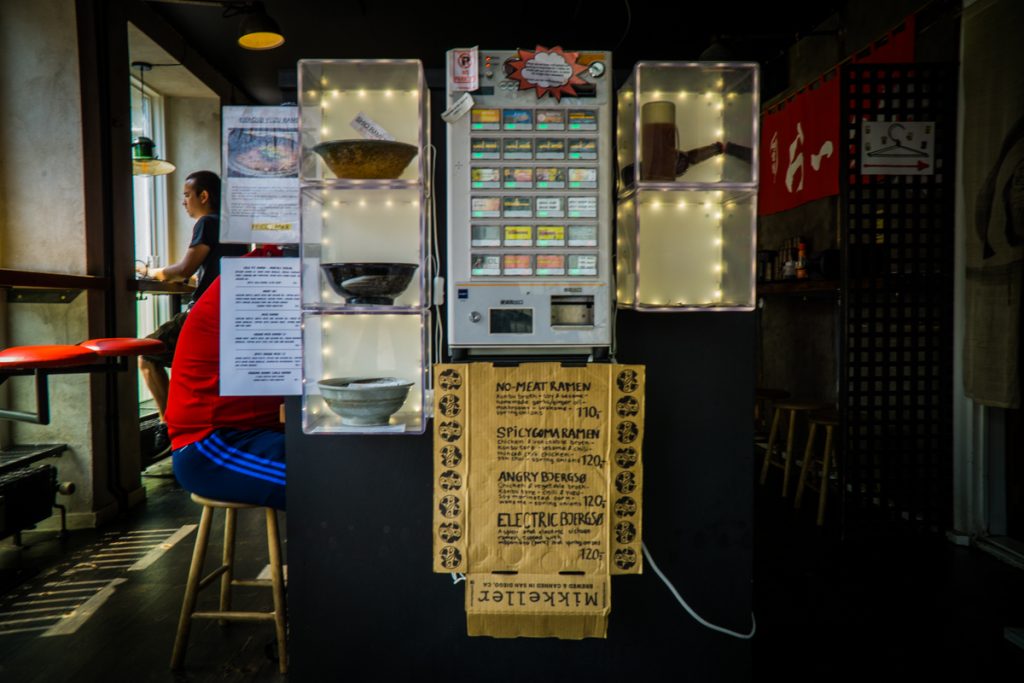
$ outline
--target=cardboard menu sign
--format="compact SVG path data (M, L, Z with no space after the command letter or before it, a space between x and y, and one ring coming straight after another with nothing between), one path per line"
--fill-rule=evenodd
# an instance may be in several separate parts
M610 575L640 573L642 568L641 543L642 445L644 410L644 366L597 364L567 368L555 363L525 363L513 368L483 363L435 365L434 532L434 572L465 572L468 635L555 637L566 638L605 637L610 606Z

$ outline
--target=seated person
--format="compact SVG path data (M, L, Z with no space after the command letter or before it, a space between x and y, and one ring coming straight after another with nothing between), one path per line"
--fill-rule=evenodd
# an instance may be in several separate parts
M171 374L166 416L173 455L173 469L179 483L188 491L210 498L254 504L284 510L286 506L285 489L286 475L283 426L280 422L281 397L219 395L220 325L221 282L219 276L194 305L181 330Z
M163 268L150 268L143 264L135 269L141 276L160 281L188 281L194 273L199 280L190 305L199 299L220 272L220 259L225 256L240 256L248 252L248 246L241 244L224 244L220 242L220 222L219 218L221 187L220 179L213 171L195 171L188 175L183 186L183 205L187 214L196 220L188 248L180 261ZM168 447L165 420L169 378L165 368L172 366L177 340L188 312L183 310L148 336L165 343L165 351L159 354L139 356L138 363L143 379L152 396L162 422L156 434L156 452L160 453Z

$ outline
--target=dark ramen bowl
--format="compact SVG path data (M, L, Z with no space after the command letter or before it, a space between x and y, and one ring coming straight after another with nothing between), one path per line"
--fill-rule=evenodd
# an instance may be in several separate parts
M335 292L346 299L347 304L393 305L396 297L402 294L411 282L412 277L418 266L417 264L391 263L328 263L320 265L325 278Z
M347 179L397 179L419 151L415 145L395 141L352 139L321 142L312 148L323 160L336 177Z

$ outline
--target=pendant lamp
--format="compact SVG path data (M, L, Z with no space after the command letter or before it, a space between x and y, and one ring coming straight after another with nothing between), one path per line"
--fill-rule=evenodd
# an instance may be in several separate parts
M132 151L133 175L140 176L156 176L169 174L176 170L175 165L165 160L160 159L156 156L155 145L152 139L147 136L138 136L133 139L131 147ZM133 62L131 67L140 69L140 92L144 94L144 74L153 68L152 64L145 62Z
M268 50L276 48L284 44L285 39L277 23L267 13L263 2L254 2L244 13L240 26L238 41L238 45L249 50Z

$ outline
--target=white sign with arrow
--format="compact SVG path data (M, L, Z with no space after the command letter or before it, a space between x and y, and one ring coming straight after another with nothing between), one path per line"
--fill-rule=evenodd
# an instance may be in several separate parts
M914 122L862 121L860 173L864 175L934 175L934 140L935 126L934 122Z

